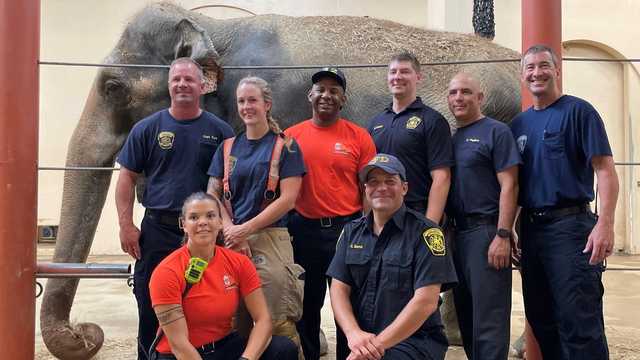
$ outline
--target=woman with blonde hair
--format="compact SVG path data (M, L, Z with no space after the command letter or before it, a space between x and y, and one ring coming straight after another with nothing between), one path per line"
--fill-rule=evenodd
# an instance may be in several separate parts
M228 139L217 150L208 172L210 176L208 192L218 197L225 205L223 210L224 246L250 256L259 273L273 322L274 334L286 336L299 345L300 341L295 325L301 316L304 284L301 278L304 271L300 266L294 263L291 239L286 227L286 215L293 208L300 189L305 169L300 149L293 139L285 137L277 123L271 116L272 104L272 92L267 82L259 77L244 77L238 84L236 94L238 112L246 129L234 138ZM237 327L245 335L252 322L242 310L238 316Z

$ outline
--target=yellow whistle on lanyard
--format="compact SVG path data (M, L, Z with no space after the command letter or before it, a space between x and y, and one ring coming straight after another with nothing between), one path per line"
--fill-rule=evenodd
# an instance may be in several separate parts
M200 258L196 257L192 257L189 262L188 266L185 271L185 278L188 283L193 285L199 282L202 278L204 272L208 266L208 262Z

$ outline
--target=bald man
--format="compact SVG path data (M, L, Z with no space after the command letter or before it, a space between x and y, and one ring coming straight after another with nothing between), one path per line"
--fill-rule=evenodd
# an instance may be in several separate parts
M457 131L453 137L455 165L453 172L451 189L447 204L447 214L452 219L454 238L454 261L460 284L454 290L454 299L465 352L469 359L507 359L509 347L512 278L511 271L511 231L515 217L518 188L518 166L521 162L516 143L510 130L505 124L483 115L481 109L484 95L477 80L468 74L459 73L450 81L447 98L449 109L456 119Z

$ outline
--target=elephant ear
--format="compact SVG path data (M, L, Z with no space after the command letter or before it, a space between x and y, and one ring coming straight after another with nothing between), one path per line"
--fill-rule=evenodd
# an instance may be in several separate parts
M174 50L174 59L182 57L189 57L193 59L201 65L203 70L204 76L205 88L204 93L207 94L217 91L218 83L222 81L223 76L222 69L218 63L219 55L215 49L213 43L206 30L190 19L185 18L176 24L176 40Z

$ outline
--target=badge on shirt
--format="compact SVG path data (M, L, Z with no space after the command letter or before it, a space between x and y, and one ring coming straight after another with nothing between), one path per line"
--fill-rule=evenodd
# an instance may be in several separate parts
M422 119L416 116L413 116L407 120L406 125L406 129L416 129L419 124L421 123Z
M158 134L158 143L161 149L163 149L167 150L172 148L175 137L174 133L167 131L163 131Z
M516 141L520 154L523 154L527 141L528 138L527 135L522 135L518 137Z
M234 279L230 276L226 274L224 275L223 276L223 281L225 289L225 291L227 291L237 288L237 284Z
M230 155L229 158L229 162L230 166L229 171L229 176L230 178L237 164L237 157Z
M422 234L423 238L429 249L434 256L445 256L446 252L445 242L444 240L444 236L442 232L439 228L432 228L425 230Z

